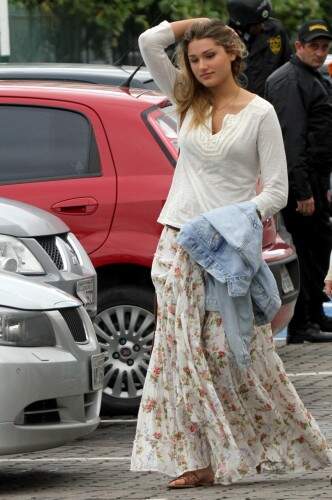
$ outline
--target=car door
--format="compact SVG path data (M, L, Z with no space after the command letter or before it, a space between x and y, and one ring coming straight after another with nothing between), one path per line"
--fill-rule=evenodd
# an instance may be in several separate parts
M0 172L0 196L6 197L26 202L44 209L60 217L78 237L89 254L101 246L107 237L111 225L116 203L116 175L110 150L100 118L91 108L77 103L47 99L8 98L2 97L0 101L0 149L1 153Z

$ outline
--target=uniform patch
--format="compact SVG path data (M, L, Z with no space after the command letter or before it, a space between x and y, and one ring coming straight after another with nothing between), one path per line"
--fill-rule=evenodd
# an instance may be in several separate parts
M281 51L281 44L282 46L281 36L279 35L271 37L270 37L268 41L271 52L276 55L277 54Z
M320 24L315 24L310 26L309 27L309 31L318 30L323 30L328 32L328 28L324 25Z

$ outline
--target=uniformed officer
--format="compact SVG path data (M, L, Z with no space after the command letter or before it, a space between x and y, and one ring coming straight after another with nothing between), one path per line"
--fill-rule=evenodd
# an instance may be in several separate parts
M270 17L272 8L269 0L227 0L227 6L230 18L229 25L236 30L246 44L248 52L247 65L245 72L247 79L247 89L254 93L264 97L264 93L265 81L271 73L288 61L292 53L289 41L285 29L280 21Z
M300 291L293 317L288 327L287 343L292 343L332 341L332 319L325 315L323 305L327 298L323 292L324 281L329 265L329 260L332 243L332 232L327 193L330 186L330 175L332 171L332 83L323 77L319 70L323 66L332 44L332 31L326 21L320 18L306 21L298 32L298 38L295 43L296 52L286 64L279 68L267 79L265 96L274 106L278 116L283 134L287 160L289 183L289 194L287 206L282 211L286 228L292 236L298 255L300 267Z

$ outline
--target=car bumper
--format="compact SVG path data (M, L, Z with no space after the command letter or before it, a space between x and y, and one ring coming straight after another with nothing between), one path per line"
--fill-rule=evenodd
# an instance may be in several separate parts
M54 275L48 275L44 278L44 282L62 290L79 299L88 313L91 319L95 318L97 311L97 278L96 274L86 274L81 276L77 275L73 275L69 273L59 273L60 277ZM78 292L78 288L82 282L87 283L89 281L93 296L92 300L88 302L84 301Z
M77 360L71 353L58 351L54 349L27 349L23 348L19 361L13 351L11 359L6 356L7 361L1 363L0 372L0 378L3 382L0 391L1 408L0 413L0 455L5 454L39 450L61 445L68 441L82 436L94 430L98 426L102 391L91 391L91 384L89 371L88 360ZM6 348L14 351L19 348Z
M1 441L0 450L1 455L35 451L56 447L60 446L69 441L76 439L93 431L99 425L99 417L94 418L83 422L63 423L60 425L18 426L12 423L4 423L0 424L0 437Z
M98 424L102 391L93 389L93 369L92 357L100 352L92 324L82 306L78 313L84 322L86 333L86 341L82 343L75 342L71 332L62 317L59 311L48 311L47 313L53 325L57 340L57 345L53 347L18 347L0 346L0 402L0 454L16 453L54 447L93 431Z

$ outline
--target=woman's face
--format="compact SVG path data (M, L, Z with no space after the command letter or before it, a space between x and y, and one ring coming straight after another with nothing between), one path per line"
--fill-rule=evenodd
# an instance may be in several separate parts
M212 38L205 38L203 39L193 39L188 45L188 57L193 74L200 83L206 87L211 88L219 85L225 81L232 73L231 68L231 62L235 59L235 55L227 53L223 47L216 44Z

